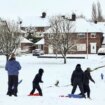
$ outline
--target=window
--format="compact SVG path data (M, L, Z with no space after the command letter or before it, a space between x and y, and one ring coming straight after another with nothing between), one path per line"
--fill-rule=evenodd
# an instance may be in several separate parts
M78 38L85 38L85 36L86 38L85 33L79 33L77 34Z
M91 33L91 38L96 38L96 33Z
M86 51L86 44L77 44L77 51Z

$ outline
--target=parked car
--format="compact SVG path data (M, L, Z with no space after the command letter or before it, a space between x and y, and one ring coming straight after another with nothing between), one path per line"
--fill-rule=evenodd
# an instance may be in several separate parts
M36 49L32 51L32 55L35 56L39 56L44 54L44 51L40 49Z
M105 48L99 48L98 53L96 54L101 55L105 55Z

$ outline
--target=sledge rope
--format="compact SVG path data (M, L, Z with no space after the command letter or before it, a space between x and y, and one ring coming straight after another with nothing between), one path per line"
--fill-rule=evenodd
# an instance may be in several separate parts
M59 81L57 80L55 84L47 87L45 88L57 87L66 87L71 85L72 84L60 85L59 86Z

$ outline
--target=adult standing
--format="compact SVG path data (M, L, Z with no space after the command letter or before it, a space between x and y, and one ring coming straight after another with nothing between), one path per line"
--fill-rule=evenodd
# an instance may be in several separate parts
M81 70L81 65L79 64L77 64L75 69L72 74L71 79L71 83L73 87L71 93L72 94L74 94L76 90L76 89L78 85L81 92L83 98L84 97L85 98L83 84L83 79L84 75L82 69Z
M16 60L15 54L13 53L12 53L10 58L7 62L5 68L7 70L8 74L8 88L7 95L12 96L12 95L17 96L18 88L18 79L19 71L21 68L21 66L19 62L17 61Z
M84 77L83 81L84 93L87 93L87 97L90 98L90 91L89 80L93 82L94 84L95 82L92 77L90 73L91 71L92 70L88 67L84 72Z

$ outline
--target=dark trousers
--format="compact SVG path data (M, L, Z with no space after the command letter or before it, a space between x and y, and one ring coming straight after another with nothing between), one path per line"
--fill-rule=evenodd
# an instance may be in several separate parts
M38 91L40 96L42 96L42 91L39 85L40 84L37 84L33 83L33 88L31 92L29 93L32 94L33 94L37 88L37 92Z
M8 90L7 94L10 95L15 94L13 95L17 95L18 89L18 76L16 75L9 75L8 78Z
M90 89L89 85L84 85L84 93L87 93L87 97L90 98Z
M76 90L76 89L78 85L81 92L81 94L84 98L85 97L84 93L84 89L82 83L78 84L74 84L73 87L71 94L74 94Z
M83 85L84 91L84 93L87 93L87 97L90 98L90 89L89 84L85 84L87 85ZM83 95L81 93L78 95Z

